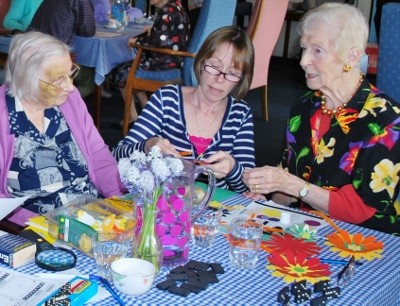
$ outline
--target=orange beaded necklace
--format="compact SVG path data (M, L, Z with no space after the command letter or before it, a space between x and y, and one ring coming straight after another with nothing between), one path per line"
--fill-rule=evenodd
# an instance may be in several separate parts
M346 107L348 103L354 95L356 93L364 78L363 74L360 73L359 80L358 84L350 98L350 99L349 99L336 108L331 110L326 108L326 97L321 93L323 92L319 92L321 97L321 103L320 107L322 114L326 115L327 116L334 116L338 113L342 111L342 109Z

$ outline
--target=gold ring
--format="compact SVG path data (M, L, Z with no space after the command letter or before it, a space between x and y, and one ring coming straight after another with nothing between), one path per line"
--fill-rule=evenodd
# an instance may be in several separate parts
M260 188L259 184L255 184L254 186L253 184L254 190L257 194L259 191L259 186Z

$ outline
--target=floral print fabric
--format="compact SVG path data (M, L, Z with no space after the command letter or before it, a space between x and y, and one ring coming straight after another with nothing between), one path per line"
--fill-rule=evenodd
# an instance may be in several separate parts
M44 133L40 133L28 119L19 101L7 95L7 107L9 111L10 133L15 135L16 139L14 149L14 153L7 179L7 187L10 194L14 197L20 197L28 195L34 195L25 201L24 208L37 213L43 214L70 201L85 194L90 194L97 197L99 193L89 179L87 163L69 129L67 124L58 107L51 108L45 110L45 123L47 127Z
M344 109L331 119L328 131L321 136L320 130L322 115L320 108L321 96L320 92L309 92L293 110L289 118L287 133L287 148L285 152L283 166L288 168L290 173L294 174L310 182L328 190L337 191L345 185L352 185L356 194L360 197L365 204L376 209L375 215L360 225L395 234L400 234L399 174L400 168L400 144L399 140L400 124L400 111L399 104L391 99L375 87L364 80L357 92Z

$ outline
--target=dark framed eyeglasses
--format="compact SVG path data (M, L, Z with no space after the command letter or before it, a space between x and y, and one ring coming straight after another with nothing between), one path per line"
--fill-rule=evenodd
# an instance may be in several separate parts
M226 80L227 80L234 83L239 83L242 79L244 77L240 77L229 73L225 73L214 67L208 64L204 64L204 70L209 74L214 76L218 76L222 74Z
M70 73L67 75L65 75L54 81L50 83L41 79L38 79L42 82L50 86L54 87L58 89L62 89L62 87L66 82L69 78L69 80L73 80L78 74L80 70L80 66L74 63L73 62L72 67Z

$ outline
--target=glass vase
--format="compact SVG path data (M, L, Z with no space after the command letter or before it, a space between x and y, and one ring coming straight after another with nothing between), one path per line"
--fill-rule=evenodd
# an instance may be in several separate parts
M163 249L162 245L155 228L155 222L157 214L157 210L147 207L150 205L144 205L141 209L141 215L142 223L141 228L135 239L132 249L132 253L134 258L139 258L150 262L155 265L157 275L163 262Z

